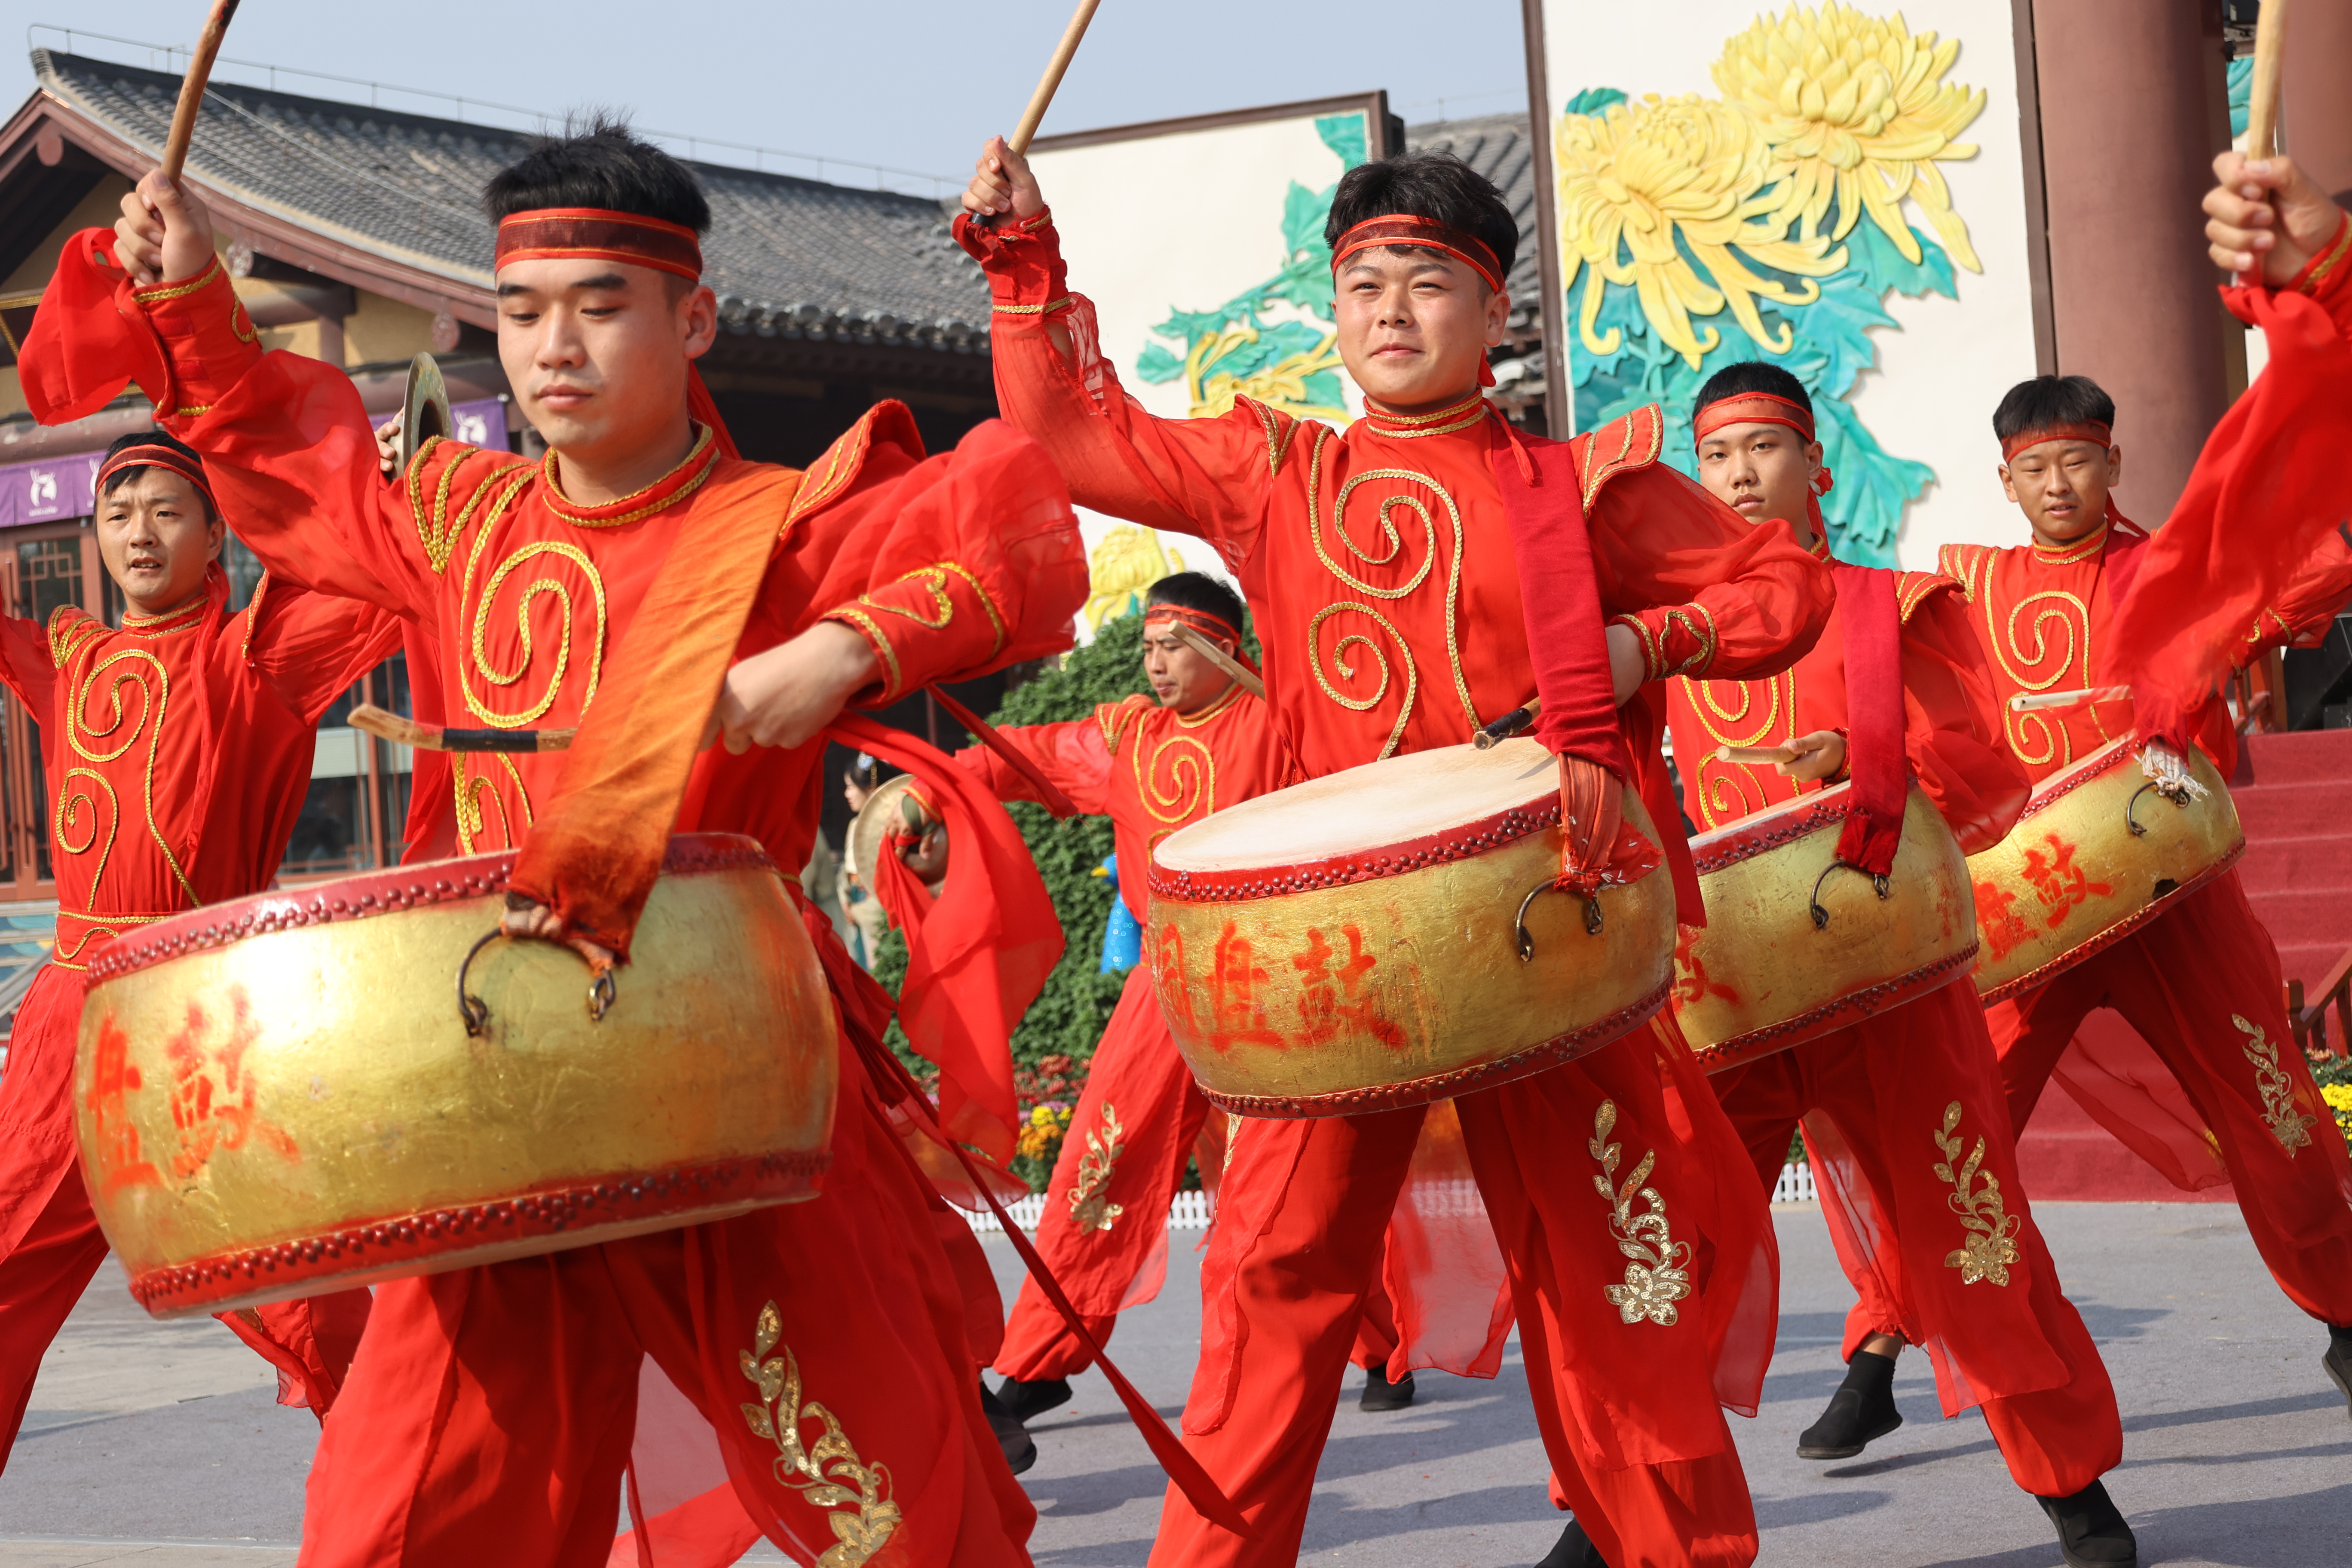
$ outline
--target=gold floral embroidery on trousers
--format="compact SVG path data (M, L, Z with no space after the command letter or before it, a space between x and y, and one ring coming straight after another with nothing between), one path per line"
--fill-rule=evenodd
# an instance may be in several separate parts
M762 1403L740 1405L751 1432L776 1444L781 1455L772 1465L778 1482L797 1491L812 1507L834 1510L828 1518L837 1543L817 1557L817 1568L859 1568L885 1546L902 1517L898 1504L889 1498L890 1476L886 1465L865 1465L835 1415L821 1404L802 1401L802 1380L794 1354L787 1345L772 1360L768 1353L777 1348L782 1325L772 1300L763 1306L756 1323L754 1350L739 1354L741 1373L759 1388ZM804 1421L819 1421L825 1430L813 1447L804 1446L800 1429Z
M2255 1083L2263 1105L2263 1119L2291 1160L2299 1150L2311 1144L2310 1128L2316 1124L2317 1118L2300 1110L2295 1103L2294 1079L2281 1065L2276 1046L2267 1038L2266 1030L2233 1014L2232 1024L2250 1037L2243 1045L2244 1055L2255 1069Z
M1998 1179L1986 1174L1980 1192L1974 1186L1987 1147L1981 1135L1963 1163L1958 1157L1965 1140L1953 1134L1962 1116L1962 1106L1957 1100L1948 1106L1936 1141L1945 1158L1932 1168L1937 1179L1951 1184L1956 1191L1946 1200L1969 1233L1962 1246L1947 1256L1947 1267L1960 1268L1964 1286L1986 1279L2003 1287L2010 1283L2009 1266L2020 1262L2021 1255L2013 1238L2022 1226L2021 1217L2006 1215Z
M1606 1299L1618 1309L1622 1322L1630 1326L1646 1320L1659 1326L1673 1326L1679 1317L1676 1303L1692 1294L1687 1268L1691 1254L1689 1244L1673 1241L1664 1201L1655 1190L1643 1185L1655 1165L1655 1150L1646 1151L1622 1184L1614 1182L1622 1146L1607 1141L1619 1115L1613 1100L1604 1100L1598 1110L1589 1152L1603 1169L1593 1180L1596 1190L1612 1207L1611 1228L1622 1253L1630 1259L1622 1284L1605 1287ZM1648 1205L1645 1213L1634 1215L1632 1203L1637 1195Z
M1100 1129L1087 1131L1087 1152L1080 1159L1076 1176L1068 1198L1073 1221L1081 1232L1108 1231L1123 1212L1123 1206L1110 1202L1108 1190L1118 1157L1124 1152L1124 1129L1112 1104L1103 1103Z

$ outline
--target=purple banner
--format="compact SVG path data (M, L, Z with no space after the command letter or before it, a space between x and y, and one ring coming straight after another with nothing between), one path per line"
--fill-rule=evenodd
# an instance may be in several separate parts
M453 438L465 444L494 450L507 450L509 435L504 399L490 398L473 402L458 403L452 405Z
M93 513L94 479L102 454L93 451L47 460L0 467L0 528L86 517Z

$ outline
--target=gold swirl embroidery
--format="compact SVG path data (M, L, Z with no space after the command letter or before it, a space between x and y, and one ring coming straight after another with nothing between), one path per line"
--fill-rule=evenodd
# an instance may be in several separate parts
M1099 1127L1087 1131L1087 1152L1081 1157L1068 1199L1072 1221L1081 1233L1109 1231L1124 1211L1123 1205L1110 1203L1108 1190L1117 1161L1123 1152L1125 1130L1112 1104L1103 1102Z
M552 577L536 577L524 589L515 605L515 623L520 646L520 662L509 671L493 666L485 645L491 611L502 585L519 565L540 555L551 554L572 563L587 580L595 608L594 634L589 641L587 677L579 711L584 714L597 693L607 627L607 601L601 575L587 554L577 546L560 541L533 541L507 556L475 597L475 573L492 532L486 525L468 560L461 601L473 598L470 670L461 669L461 687L468 710L494 728L521 728L546 715L558 699L570 664L574 609L571 590ZM492 710L476 693L471 681L476 675L495 687L513 686L532 669L535 649L530 623L533 603L543 595L553 595L562 611L562 639L555 650L553 669L539 700L519 713Z
M1255 414L1261 424L1266 441L1270 477L1277 476L1288 446L1296 432L1297 421L1280 419L1272 412L1251 399L1236 397L1236 401L1244 404Z
M919 610L876 601L870 595L861 595L857 603L869 608L906 618L929 630L941 630L951 623L955 608L945 584L950 573L964 582L972 591L992 625L994 639L991 657L1003 650L1010 635L1003 620L973 573L954 562L942 562L907 573L888 585L919 581L930 595L938 619L927 619Z
M1408 644L1392 623L1368 604L1343 602L1325 607L1311 619L1307 632L1309 662L1318 684L1327 696L1353 711L1366 711L1379 705L1389 690L1391 670L1387 656L1371 637L1360 633L1349 633L1340 637L1330 649L1330 663L1343 679L1355 680L1356 669L1345 661L1348 648L1358 644L1369 648L1380 669L1380 685L1371 697L1360 700L1345 697L1326 676L1316 643L1320 627L1329 616L1345 610L1365 615L1396 640L1405 668L1404 698L1398 717L1377 757L1383 759L1394 752L1412 713L1417 688L1417 669Z
M1674 1326L1679 1317L1676 1303L1692 1294L1687 1268L1692 1252L1688 1243L1673 1241L1664 1205L1658 1192L1644 1185L1655 1164L1655 1150L1646 1151L1622 1184L1615 1181L1622 1146L1608 1140L1619 1115L1613 1100L1603 1100L1597 1112L1589 1153L1602 1168L1592 1179L1596 1190L1612 1206L1610 1228L1628 1263L1623 1284L1605 1287L1606 1300L1619 1310L1622 1324L1630 1326L1646 1320L1661 1327ZM1637 1195L1646 1203L1648 1211L1635 1215L1632 1205Z
M1676 677L1692 714L1707 739L1717 745L1753 746L1794 739L1796 699L1794 670L1762 680L1700 679L1686 676ZM1712 829L1745 816L1771 803L1771 794L1761 781L1763 776L1748 765L1720 762L1710 752L1697 759L1696 776L1703 827ZM1762 717L1747 729L1761 704ZM1737 706L1727 706L1727 700L1736 694Z
M2022 598L2011 608L2003 626L1992 595L1983 595L1987 640L2003 673L2023 691L2037 692L2055 689L2082 667L2074 685L2088 686L2089 615L2084 600L2064 590L2045 590ZM2065 722L2039 712L2019 714L2008 711L2004 703L2004 721L2011 749L2027 765L2070 765L2073 761L2071 731ZM2053 621L2063 631L2064 646L2053 667L2049 626ZM2020 630L2021 618L2032 635L2030 649ZM2045 666L2048 672L2036 679L2025 671Z
M89 878L89 907L94 912L100 881L110 858L120 818L119 804L111 784L97 771L86 768L68 768L64 775L54 816L53 838L61 852L76 857L87 853L98 841L97 796L86 789L77 794L73 787L77 780L91 781L105 796L105 842ZM75 832L84 806L89 807L90 821L80 843L73 843L68 836Z
M2262 1119L2290 1159L2313 1142L2309 1129L2317 1123L2317 1118L2300 1110L2294 1100L2294 1080L2281 1065L2276 1046L2268 1040L2265 1029L2248 1022L2242 1016L2232 1015L2232 1024L2250 1037L2243 1044L2243 1054L2255 1069L2255 1084L2263 1106Z
M171 681L163 661L143 648L124 648L98 660L79 685L68 717L68 738L73 752L87 761L101 764L123 758L144 734L147 742L143 783L144 807L149 830L173 876L192 900L198 899L178 859L164 838L155 815L155 781L162 732L169 708ZM111 717L102 729L91 727L89 702L98 683L109 669L117 669L106 692ZM137 719L125 732L124 687L135 687L141 695ZM120 734L120 744L110 751L93 749L93 744L101 747ZM193 618L165 630L185 630L197 623ZM152 669L154 685L151 689L146 671ZM94 876L91 897L97 897Z
M1937 1178L1955 1187L1947 1202L1968 1233L1962 1246L1947 1256L1946 1266L1960 1269L1964 1286L1988 1279L2000 1287L2010 1284L2009 1267L2019 1262L2021 1255L2013 1238L2021 1227L2021 1217L2007 1215L1998 1179L1988 1174L1979 1192L1973 1187L1987 1148L1980 1135L1964 1163L1958 1157L1965 1140L1953 1134L1963 1114L1960 1101L1949 1103L1935 1140L1945 1158L1932 1168Z
M1213 754L1201 741L1189 735L1170 736L1152 748L1148 767L1139 738L1130 763L1139 795L1153 820L1174 826L1214 811L1215 773Z
M891 1479L887 1465L866 1466L837 1419L824 1405L802 1399L802 1378L793 1352L785 1345L780 1357L769 1357L781 1337L781 1318L773 1300L764 1305L756 1321L754 1349L739 1354L739 1370L761 1394L761 1404L744 1403L740 1406L753 1435L775 1443L780 1454L772 1466L777 1482L798 1492L810 1506L824 1510L837 1542L816 1558L817 1568L858 1568L883 1549L901 1520L900 1507L889 1497ZM803 1443L800 1427L814 1419L825 1429L813 1447Z
M498 778L470 773L471 755L460 754L452 771L459 852L473 854L488 817L481 803L486 797L498 810L499 839L497 848L518 847L520 838L513 833ZM533 823L533 813L526 786L513 760L502 752L496 755L522 809L526 829Z

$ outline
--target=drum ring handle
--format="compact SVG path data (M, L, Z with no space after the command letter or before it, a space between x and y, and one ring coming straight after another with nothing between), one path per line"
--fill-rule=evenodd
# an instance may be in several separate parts
M2185 789L2177 793L2166 789L2161 783L2152 780L2142 784L2132 795L2126 805L2126 826L2132 837L2144 837L2149 830L2135 819L2137 803L2140 796L2153 790L2183 810L2190 804L2191 796Z
M1833 859L1817 879L1809 901L1811 918L1816 930L1826 930L1831 915L1820 900L1821 890L1831 873L1842 868L1870 876L1874 889L1880 900L1889 898L1891 891L1890 877L1885 873L1867 874L1864 868L1842 859Z
M503 928L494 928L473 942L457 970L456 985L461 1016L468 1037L479 1038L486 1033L490 1012L486 1002L468 992L467 983L471 963L488 944L505 935ZM617 999L616 984L610 967L593 973L588 994L588 1012L593 1022L600 1022Z
M1534 941L1526 925L1526 916L1535 899L1556 886L1555 880L1548 879L1529 889L1519 904L1514 922L1514 931L1518 957L1522 963L1531 962L1534 955ZM1585 927L1589 935L1599 935L1603 929L1603 913L1596 896L1588 896L1584 901Z

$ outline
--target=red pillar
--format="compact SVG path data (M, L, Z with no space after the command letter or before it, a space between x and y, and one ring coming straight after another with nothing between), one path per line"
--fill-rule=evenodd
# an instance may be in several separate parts
M2285 150L2324 189L2336 194L2340 204L2352 199L2352 0L2295 0L2290 19L2281 89Z

